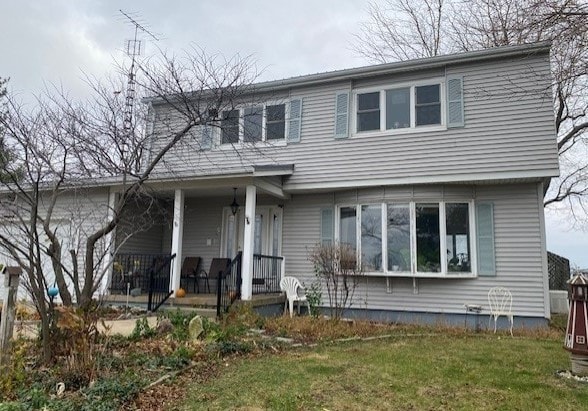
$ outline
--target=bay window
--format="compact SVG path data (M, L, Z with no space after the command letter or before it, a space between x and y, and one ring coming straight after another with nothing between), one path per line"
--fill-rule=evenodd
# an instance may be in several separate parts
M336 238L340 244L348 246L357 252L357 264L366 273L403 276L448 276L473 275L472 264L472 232L473 204L469 202L392 202L343 206L338 208Z

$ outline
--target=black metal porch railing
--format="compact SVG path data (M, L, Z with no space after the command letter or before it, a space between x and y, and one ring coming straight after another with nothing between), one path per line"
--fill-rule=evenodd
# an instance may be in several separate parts
M227 312L232 304L237 300L241 298L242 272L242 252L239 252L235 258L231 262L224 272L219 273L217 284L217 317L218 317Z
M280 293L280 288L279 283L282 277L283 257L254 254L253 261L252 294L261 294ZM217 317L225 314L233 303L241 298L242 272L242 252L239 252L224 272L219 275L217 285Z
M148 304L148 310L154 311L171 295L169 288L171 269L171 262L175 258L175 254L171 255L167 253L120 253L115 255L114 259L112 276L109 289L112 294L125 294L129 292L133 295L139 295L147 293L149 295Z
M170 283L171 264L177 255L174 254L161 259L155 259L149 271L149 284L148 307L148 311L154 312L170 297L173 292L169 291Z
M263 294L280 293L280 288L279 283L282 277L282 268L284 258L279 256L273 256L258 254L253 254L253 269L252 294Z

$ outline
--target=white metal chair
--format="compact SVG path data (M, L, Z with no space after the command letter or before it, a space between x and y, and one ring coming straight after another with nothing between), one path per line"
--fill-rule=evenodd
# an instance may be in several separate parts
M281 279L280 284L280 289L286 293L287 300L285 303L284 310L286 310L286 306L288 305L290 317L293 317L293 313L294 303L296 300L298 303L298 314L300 314L300 303L305 301L310 313L310 306L308 301L306 297L305 290L297 278L289 276L286 276Z
M513 334L513 329L514 317L512 311L512 294L506 287L492 287L488 293L488 300L490 307L490 311L489 326L491 319L494 319L494 333L496 333L497 323L498 318L502 315L506 317L510 323L510 329L511 337Z

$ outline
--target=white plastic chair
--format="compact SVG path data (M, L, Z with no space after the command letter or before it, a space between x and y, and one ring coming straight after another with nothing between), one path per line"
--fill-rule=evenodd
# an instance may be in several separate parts
M489 320L489 325L492 318L494 319L494 333L496 333L497 323L499 316L504 315L510 322L510 329L511 337L513 334L513 329L514 317L512 311L512 294L506 287L492 287L488 293L488 299L491 314Z
M290 276L286 276L281 279L280 284L280 289L286 293L287 300L285 303L284 310L286 310L286 304L289 307L290 317L293 317L293 313L294 303L296 300L298 303L298 314L300 314L300 303L305 302L310 312L310 306L307 300L306 296L305 291L298 279Z

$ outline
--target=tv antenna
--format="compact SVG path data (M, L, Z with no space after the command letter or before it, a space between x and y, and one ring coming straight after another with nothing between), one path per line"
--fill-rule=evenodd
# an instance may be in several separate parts
M125 101L124 119L123 123L124 139L122 146L122 152L123 160L125 155L129 150L128 144L131 137L132 120L134 103L136 91L136 58L141 55L143 42L139 37L139 32L144 33L156 41L160 40L155 35L146 28L144 24L140 24L137 20L121 9L119 9L120 12L134 28L134 38L125 41L125 54L131 58L131 64L128 72L127 87ZM139 156L134 152L136 167L139 167Z

